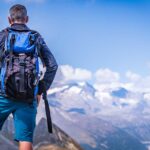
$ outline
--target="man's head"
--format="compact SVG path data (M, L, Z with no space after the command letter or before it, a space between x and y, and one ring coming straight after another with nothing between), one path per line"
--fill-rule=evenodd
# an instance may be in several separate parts
M24 24L28 22L27 10L25 6L19 4L15 4L17 5L12 6L9 11L10 16L8 18L9 22L11 25L15 23L19 23Z

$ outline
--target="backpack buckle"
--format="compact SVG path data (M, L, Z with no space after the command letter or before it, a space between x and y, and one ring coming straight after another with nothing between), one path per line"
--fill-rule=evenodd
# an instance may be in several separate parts
M20 62L20 64L19 62L20 66L25 66L25 62Z
M19 62L20 66L25 66L25 62L24 59L20 59Z
M25 66L25 55L23 54L19 54L19 62L20 66Z

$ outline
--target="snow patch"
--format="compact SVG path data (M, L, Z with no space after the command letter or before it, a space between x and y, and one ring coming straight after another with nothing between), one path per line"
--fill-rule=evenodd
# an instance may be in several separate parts
M69 86L70 85L65 85L65 86L53 88L49 89L47 94L49 94L49 95L54 93L63 91L63 90L68 88Z

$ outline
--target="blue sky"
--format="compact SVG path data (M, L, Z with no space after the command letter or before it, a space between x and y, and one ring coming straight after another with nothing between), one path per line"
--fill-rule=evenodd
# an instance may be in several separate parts
M30 21L28 25L33 29L38 30L42 35L45 39L56 59L59 64L68 64L74 67L78 67L87 69L94 72L100 68L109 68L113 70L122 74L129 70L137 73L143 75L149 75L150 71L150 3L145 0L119 0L50 0L19 0L1 0L0 5L0 29L2 29L6 26L8 26L7 20L8 10L11 5L17 3L25 4L29 11Z

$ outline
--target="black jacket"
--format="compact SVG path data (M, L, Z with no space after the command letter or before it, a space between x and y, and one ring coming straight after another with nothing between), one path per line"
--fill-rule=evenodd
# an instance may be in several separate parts
M50 50L46 44L44 40L38 32L38 40L41 48L40 49L41 56L43 60L46 67L46 70L43 80L45 84L46 89L47 91L50 87L54 79L56 72L58 68L57 62L56 61L53 55ZM0 52L4 49L6 34L6 33L5 29L0 32ZM21 31L25 31L30 30L25 24L13 24L10 28ZM44 87L39 87L39 90L42 91L42 88Z

